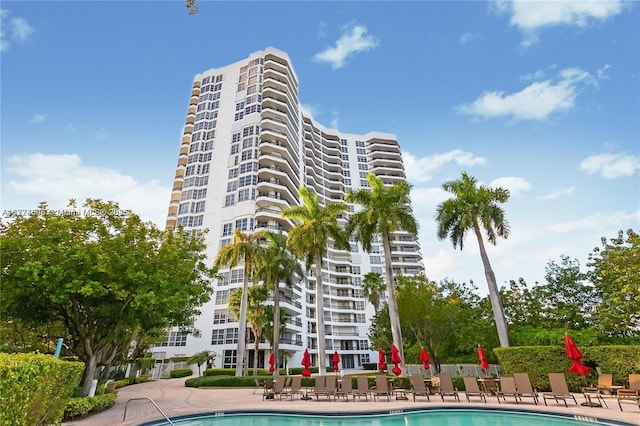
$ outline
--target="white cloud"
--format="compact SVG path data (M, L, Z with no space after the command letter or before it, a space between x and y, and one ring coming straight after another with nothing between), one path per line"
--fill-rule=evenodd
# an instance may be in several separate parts
M511 196L519 196L523 193L531 189L531 185L528 181L523 178L519 177L500 177L490 182L488 186L492 188L496 188L500 187L509 190Z
M583 160L580 165L580 169L590 174L600 173L605 178L611 179L621 177L630 176L634 174L636 170L640 169L640 157L633 155L603 153L590 156Z
M595 1L543 1L513 0L511 1L501 1L497 3L499 11L510 16L510 24L517 27L522 31L524 39L521 44L525 49L539 41L538 31L542 29L555 26L572 26L582 28L599 21L604 21L620 13L624 7L621 0Z
M479 33L468 32L464 32L466 33L462 34L459 40L461 44L466 44L470 42L479 37Z
M77 132L81 131L88 134L92 134L94 138L99 139L104 139L108 138L108 134L106 128L103 126L99 126L97 127L83 123L77 124L70 123L66 125L65 124L64 129L71 132Z
M609 79L609 77L606 73L606 72L610 67L610 65L609 64L605 64L603 67L597 70L597 75L598 79L602 80L603 79Z
M27 197L34 200L31 206L5 206L5 208L35 208L40 201L47 201L51 209L64 208L70 198L76 198L80 204L85 198L97 198L119 202L122 208L129 209L138 214L145 220L151 220L163 229L170 195L170 188L161 186L157 181L138 182L131 176L122 174L116 170L107 168L84 165L77 154L44 154L33 154L13 156L7 159L6 171L14 176L7 184L8 192L13 192L23 198ZM11 199L10 194L5 194L7 199Z
M338 129L339 125L339 114L337 111L333 111L331 112L332 118L330 124L331 128L336 129Z
M319 115L321 108L319 104L310 104L302 103L302 108L311 115L314 119Z
M10 12L4 9L0 9L0 51L4 52L8 51L12 42L15 41L23 43L35 32L34 28L23 18L18 17L10 18Z
M461 166L466 166L483 165L487 163L487 158L475 156L471 153L458 149L447 152L418 158L409 152L402 152L403 160L408 181L417 183L430 181L432 178L432 173L442 167L449 163L454 163Z
M592 215L568 222L560 222L548 226L548 231L555 233L564 233L574 231L599 231L611 229L620 229L637 228L640 224L640 210L628 213L623 211L606 211L593 213Z
M588 86L597 86L597 81L589 73L577 68L567 68L560 71L555 81L551 79L533 83L518 92L507 94L503 91L485 92L471 104L463 104L456 107L457 112L479 118L510 117L516 120L545 120L551 115L570 110L575 106L575 98Z
M345 60L350 56L357 53L368 51L378 46L379 42L374 36L367 34L367 28L361 25L347 26L343 28L342 34L333 47L328 47L324 50L314 55L313 59L317 62L326 62L330 64L333 69L338 69L345 65Z
M319 26L318 27L317 38L321 39L322 38L326 38L327 34L327 24L324 22L320 22Z
M564 187L556 189L545 195L538 197L538 199L543 200L556 200L565 197L571 197L574 193L575 188L572 186L568 187Z
M47 114L35 114L31 119L29 122L29 124L37 124L45 122L47 117Z

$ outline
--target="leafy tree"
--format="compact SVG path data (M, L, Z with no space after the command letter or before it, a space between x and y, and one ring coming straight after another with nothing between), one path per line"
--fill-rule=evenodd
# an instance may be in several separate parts
M536 327L541 327L541 314L543 300L540 299L537 290L537 285L530 290L525 280L521 277L518 281L510 280L508 287L501 289L501 295L505 316L509 323L511 332L512 332L520 326L529 325Z
M499 339L502 347L509 347L509 338L502 303L495 276L485 249L482 233L483 228L489 242L495 245L497 237L507 238L509 234L509 227L504 211L498 204L507 202L509 195L509 190L502 188L490 188L483 185L477 186L477 180L463 171L460 179L443 183L442 188L455 196L438 205L436 219L438 226L438 238L442 240L449 237L455 249L458 245L462 250L465 237L468 231L472 231L476 235L485 272L490 298Z
M198 13L198 11L197 0L186 0L186 4L185 4L188 11L189 16L192 16Z
M271 343L275 358L279 360L279 337L281 328L280 323L281 314L279 302L280 300L280 283L284 283L290 289L293 285L295 276L302 277L304 272L299 262L289 251L286 246L286 237L281 233L266 232L266 237L269 243L258 275L273 292L274 303L272 335ZM275 375L279 375L276 369Z
M248 285L249 279L254 274L264 255L264 249L260 244L260 240L265 237L263 232L256 232L252 234L244 233L236 228L234 231L234 239L233 243L226 245L220 249L214 263L215 267L218 268L225 266L232 268L242 262L243 264L243 282L241 304L240 304L238 337L236 359L237 359L236 370L236 376L242 376L246 342L246 337Z
M191 356L187 361L188 365L196 364L198 367L198 372L199 378L201 375L201 366L205 364L211 360L214 360L216 356L215 352L201 351Z
M374 313L377 314L379 310L381 302L381 297L384 292L386 287L384 283L380 274L375 272L370 272L365 274L363 282L363 294L366 299L371 303L374 309Z
M401 181L389 186L385 186L384 182L373 173L367 174L367 180L371 189L361 189L357 191L350 191L346 196L347 201L361 205L364 208L351 216L347 225L347 232L350 236L354 232L356 240L362 243L364 250L370 253L374 236L379 235L382 241L385 263L386 288L393 342L399 350L401 359L404 363L404 355L402 333L396 297L394 291L395 287L391 257L391 247L390 240L392 233L402 230L417 236L418 226L417 221L410 211L409 206L410 185L405 181Z
M290 230L287 244L292 253L305 260L307 270L311 270L311 264L315 265L316 297L316 329L318 353L319 375L325 375L326 355L324 315L324 299L322 275L322 260L326 253L328 240L333 239L335 247L346 250L349 246L348 240L338 224L338 218L343 215L347 207L344 203L330 203L325 206L321 205L316 194L310 192L307 188L301 187L298 191L300 198L304 201L302 205L289 207L282 212L283 217L297 221L297 225Z
M588 275L595 288L600 302L595 309L595 319L594 326L603 333L613 337L627 337L640 338L640 234L629 228L626 232L619 231L618 236L610 239L602 238L602 247L596 247L590 255L588 266L593 268Z
M250 326L254 335L254 355L253 375L257 376L257 367L259 346L265 322L269 319L265 315L266 301L268 297L267 290L264 286L252 286L248 289L246 321ZM242 288L237 288L230 293L228 301L228 310L238 321L240 317L241 303L243 293Z
M135 213L121 210L116 203L87 199L81 215L73 200L65 213L49 210L44 202L28 216L17 216L0 226L0 243L2 247L1 276L3 285L2 312L9 317L40 324L62 323L69 339L66 343L85 365L83 393L87 395L99 365L108 365L120 353L128 351L133 336L147 336L173 326L194 333L194 318L199 314L198 307L209 300L212 290L210 279L213 271L206 267L203 238L182 232L161 231L151 223L144 223Z

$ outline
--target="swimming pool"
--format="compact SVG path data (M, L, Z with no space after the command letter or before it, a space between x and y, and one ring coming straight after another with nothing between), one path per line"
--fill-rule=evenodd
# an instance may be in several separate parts
M373 413L344 413L329 415L315 413L242 412L223 412L212 414L188 416L171 420L177 426L349 426L481 426L578 426L598 424L620 426L628 423L569 415L553 414L534 411L515 411L499 409L431 409L427 410L395 410ZM143 426L168 426L167 421L145 422Z

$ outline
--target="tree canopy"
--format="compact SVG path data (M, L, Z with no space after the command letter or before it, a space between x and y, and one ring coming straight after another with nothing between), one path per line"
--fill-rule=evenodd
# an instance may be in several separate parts
M87 394L98 365L108 365L118 354L127 353L133 339L151 335L158 339L171 327L179 327L188 332L196 332L193 325L201 305L210 299L212 291L210 279L214 272L205 265L205 244L202 237L183 232L161 231L152 223L144 222L134 212L121 210L117 204L89 198L80 211L73 200L66 211L49 210L47 204L42 204L28 216L16 216L0 226L2 280L3 284L2 311L6 317L36 324L58 323L64 326L69 347L86 365L82 391Z

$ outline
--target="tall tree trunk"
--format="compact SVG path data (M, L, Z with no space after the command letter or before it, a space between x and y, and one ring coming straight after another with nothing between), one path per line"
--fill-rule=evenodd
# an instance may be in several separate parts
M322 259L319 246L315 251L314 259L315 263L316 285L316 331L317 339L318 361L319 370L318 374L322 376L326 374L326 350L324 316L324 297L322 277Z
M246 324L248 297L248 283L249 267L247 259L245 257L244 262L243 289L242 293L239 318L239 324L236 359L236 367L235 376L243 376L243 369L246 341Z
M401 359L400 367L403 371L404 375L406 372L404 365L405 361L402 339L402 335L397 302L394 290L395 289L392 264L391 261L391 253L389 237L387 232L381 234L382 238L385 261L385 269L386 287L392 336L394 345L398 348Z
M93 352L92 354L88 355L88 359L85 363L85 370L84 379L82 387L82 392L83 396L88 396L90 392L91 385L96 373L98 358Z
M274 284L274 307L273 330L273 335L272 348L275 360L275 365L274 376L279 376L279 371L278 367L279 363L279 336L280 322L279 281Z
M499 339L501 347L510 347L506 320L504 315L504 311L495 276L493 271L483 242L483 238L480 229L477 224L474 229L478 242L489 292L489 294Z
M255 341L254 346L254 350L253 371L253 376L255 377L257 376L258 360L258 355L260 339L260 337L258 334L257 329L258 328L254 329L254 335Z

